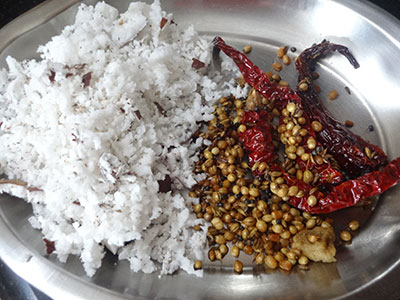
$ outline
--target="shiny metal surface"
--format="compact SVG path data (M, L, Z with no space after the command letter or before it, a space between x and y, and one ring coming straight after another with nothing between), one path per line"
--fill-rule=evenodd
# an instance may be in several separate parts
M111 256L106 257L102 267L92 279L86 277L78 259L71 257L66 264L59 263L52 257L46 259L40 233L31 228L27 220L32 213L29 205L20 200L4 195L0 197L0 256L18 274L51 296L58 299L123 299L127 298L198 299L265 299L377 299L400 299L400 293L400 251L400 188L395 188L381 197L373 215L370 209L352 208L335 214L337 230L342 230L350 219L360 219L363 226L350 245L338 245L337 264L312 264L310 271L295 270L289 275L282 272L271 272L255 266L248 260L242 276L233 275L230 258L226 259L223 264L207 263L204 278L200 279L182 272L169 276L161 277L131 272L126 262L118 262ZM347 45L361 64L361 68L355 71L342 56L335 55L326 59L318 66L321 77L318 82L322 90L322 97L326 98L329 90L338 89L340 96L336 101L324 102L339 120L352 120L355 124L354 131L373 142L381 145L391 159L400 155L400 133L398 123L400 108L400 23L392 17L373 6L363 2L347 0L311 0L187 1L162 1L163 9L174 13L176 22L183 24L193 23L196 29L209 36L221 35L230 43L240 48L247 44L254 46L250 56L260 67L269 70L277 48L282 45L296 46L298 51L325 38ZM5 57L10 54L19 59L34 57L36 47L58 33L66 25L72 22L77 8L76 0L62 1L53 0L46 3L0 30L0 66L4 66ZM106 1L122 10L127 8L129 0L112 0ZM293 66L283 74L285 79L294 82L296 75ZM344 86L350 87L351 95L345 93ZM370 124L374 126L373 133L366 130ZM82 2L91 4L95 0Z

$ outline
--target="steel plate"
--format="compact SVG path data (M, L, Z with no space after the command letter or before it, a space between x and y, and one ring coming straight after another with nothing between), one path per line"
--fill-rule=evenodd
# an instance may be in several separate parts
M309 271L294 270L291 274L267 271L260 267L253 266L249 260L242 275L233 275L230 258L223 263L206 263L204 277L200 279L182 272L160 278L155 274L132 273L127 262L117 262L113 256L107 256L102 267L93 278L87 278L78 258L71 257L66 264L59 263L54 257L44 257L44 248L40 233L32 228L27 220L32 213L30 206L23 201L4 195L0 198L0 256L15 272L52 297L58 299L123 299L127 298L196 299L326 299L334 298L341 299L400 299L400 268L399 264L400 256L400 188L395 188L382 196L373 214L370 209L352 208L336 214L338 229L343 229L347 221L355 218L361 220L362 228L349 245L338 245L337 264L312 264ZM198 31L211 37L218 35L240 48L247 44L254 46L250 56L260 67L269 70L277 49L280 45L289 45L300 49L293 56L306 47L325 38L348 46L361 64L361 68L355 71L342 56L334 55L324 60L318 67L321 77L318 81L324 99L330 89L338 89L340 96L336 101L326 102L327 106L340 121L351 120L355 123L353 130L374 143L380 144L392 159L400 155L400 133L397 127L400 109L400 23L388 14L374 6L363 2L347 0L249 0L215 1L175 0L162 2L163 8L174 13L176 22L182 24L193 23ZM12 55L18 59L35 57L35 51L38 45L44 43L68 24L72 23L78 5L76 0L62 1L50 0L0 30L0 66L4 66L6 55ZM129 0L111 0L107 2L123 11L127 8ZM292 66L283 73L285 79L293 83L297 75ZM343 88L347 87L352 91L350 96ZM91 5L97 1L82 1ZM373 125L374 131L368 131L369 125Z

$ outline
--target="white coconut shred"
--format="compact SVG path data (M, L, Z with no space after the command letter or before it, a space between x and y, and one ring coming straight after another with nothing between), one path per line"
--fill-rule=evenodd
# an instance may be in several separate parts
M206 240L204 232L194 231L192 227L203 222L191 213L192 200L187 196L187 189L201 179L192 173L194 163L197 159L195 149L203 143L201 137L190 144L190 137L199 127L199 122L212 120L212 105L220 96L231 93L238 97L247 94L231 81L224 81L224 72L232 79L232 71L237 71L229 61L223 61L221 73L210 70L211 45L209 40L201 37L191 26L181 27L173 22L172 16L162 11L159 2L151 4L131 3L128 10L121 14L114 8L104 3L93 6L80 5L74 24L66 27L61 34L37 49L42 59L20 61L7 57L8 68L0 71L0 171L7 179L24 181L31 189L10 184L0 184L0 190L21 197L32 204L34 214L30 219L31 224L42 231L44 237L55 244L55 253L62 262L71 254L79 256L88 275L92 276L100 266L106 247L123 259L128 259L133 270L150 273L160 268L160 274L169 274L180 268L190 273L201 275L202 271L193 269L193 259L202 259ZM159 191L161 181L167 183L171 178L171 189L164 187L164 192ZM206 65L199 69L191 67L195 58Z

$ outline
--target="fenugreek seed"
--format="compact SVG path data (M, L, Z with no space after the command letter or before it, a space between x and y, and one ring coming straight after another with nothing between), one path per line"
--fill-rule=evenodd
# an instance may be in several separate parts
M241 261L237 260L235 260L233 267L234 271L239 274L241 274L243 270L243 263Z
M221 140L217 142L217 146L218 148L223 150L224 149L227 147L227 142L225 140Z
M250 227L255 225L256 223L256 222L255 218L251 217L246 217L243 221L243 223L246 227Z
M289 83L287 81L281 80L279 82L280 87L281 86L285 86L285 87L289 86Z
M294 123L290 121L290 123L289 121L286 125L286 129L290 131L291 130L292 130L295 124Z
M221 244L219 247L219 249L222 255L226 255L228 252L228 248L225 244Z
M335 100L338 96L338 94L337 90L331 90L328 94L328 98L331 100Z
M244 186L243 185L240 189L241 194L244 195L248 195L249 194L249 190L248 187Z
M299 135L304 137L304 135L305 137L308 133L307 129L300 129L299 131Z
M292 234L288 231L285 231L281 233L280 236L282 239L289 239L291 235Z
M232 192L235 194L239 194L240 192L240 186L238 185L234 185L232 188Z
M266 169L267 165L266 162L261 162L258 166L258 171L262 172Z
M217 171L217 167L215 165L211 166L208 170L208 173L213 176L214 175L216 175Z
M213 215L209 213L205 213L203 216L203 217L207 222L211 221L211 220L213 217Z
M315 206L317 204L317 200L316 196L312 195L310 195L307 199L307 204L311 207Z
M286 55L286 53L285 49L288 49L285 47L280 47L277 51L277 55L280 59L281 58L285 55Z
M263 216L262 219L264 221L268 223L272 221L273 219L272 215L271 214L267 214Z
M257 254L255 260L256 264L260 264L259 265L263 263L265 258L264 254L261 252Z
M208 159L212 158L214 156L212 154L209 150L205 150L207 151L203 151L205 152L203 153L205 158Z
M288 144L290 145L294 145L298 142L297 141L296 137L290 136L288 139Z
M251 52L252 48L252 46L250 45L246 45L245 47L244 45L243 51L246 55L247 54Z
M258 189L256 188L250 188L249 191L250 196L257 197L261 194L260 193Z
M230 231L234 233L237 233L240 227L241 226L237 223L235 222L231 222L233 223L230 223L228 227L229 227Z
M297 232L297 228L295 226L291 225L290 227L289 225L289 232L293 235L295 235Z
M330 223L326 221L324 221L321 223L321 227L326 228L331 228L332 227Z
M300 83L299 86L298 86L301 91L306 91L308 88L308 84L304 82L302 83Z
M194 269L197 270L202 269L202 261L198 260L195 260L194 263Z
M253 171L257 170L260 163L258 160L257 162L255 162L251 169L253 170L251 171Z
M348 226L350 230L354 231L358 230L360 224L359 223L357 220L353 220L349 222Z
M280 185L284 183L284 178L283 177L279 177L275 179L275 184L276 182L279 186Z
M290 153L286 155L288 156L287 157L291 160L296 160L297 156L295 153Z
M303 255L299 257L298 262L299 264L304 266L308 264L309 263L309 259L305 256Z
M296 108L296 104L292 102L289 102L286 107L286 108L289 112L289 113L293 114L295 112Z
M311 229L316 226L316 222L315 219L309 219L306 223L306 227L309 229Z
M242 133L246 131L247 127L246 129L246 125L242 124L238 127L238 132Z
M309 170L305 170L303 173L303 181L306 183L310 183L312 182L314 178L313 173Z
M264 200L259 200L257 203L257 209L262 212L267 209L268 205L267 204Z
M286 254L286 257L287 255L288 259L295 260L297 259L297 255L296 253L292 251L288 251Z
M270 173L270 176L277 177L282 175L282 172L278 171L274 171Z
M224 224L220 218L218 217L214 217L211 221L211 223L214 227L215 229L220 230L224 228Z
M309 234L308 233L307 238L310 243L314 243L318 240L318 236L317 236L314 234Z
M225 240L230 241L231 241L235 238L235 234L232 232L227 230L226 232L225 230L224 236Z
M278 263L275 258L271 255L267 255L265 258L264 262L266 266L270 269L276 269L278 265Z
M194 226L193 225L193 229L196 231L200 231L201 230L201 226L198 224Z
M302 161L308 161L310 157L308 153L305 153L300 156L300 157Z
M288 191L288 188L280 188L278 191L277 196L281 198L286 196Z
M272 111L273 115L279 117L280 115L280 113L278 109L276 108L275 107Z
M223 256L220 250L218 249L214 251L216 252L215 253L216 259L221 261L223 257Z
M342 240L347 242L351 240L352 238L352 237L349 231L345 230L340 232L340 237Z
M221 194L218 192L213 192L212 195L212 197L215 202L219 202L221 199Z
M277 252L274 256L274 258L277 262L281 262L281 261L285 260L284 254L281 252Z
M243 102L241 101L242 100L236 99L234 102L235 107L237 108L241 108L243 106Z
M207 168L211 167L213 164L213 159L209 158L211 159L207 159L204 163L203 165Z
M197 198L197 194L193 191L192 191L190 192L189 193L189 197L193 198Z
M300 125L304 125L306 122L306 121L305 117L299 117L297 120Z
M314 138L310 137L307 141L307 146L310 150L314 150L316 147L316 142Z
M280 62L275 62L272 64L272 68L276 71L278 71L278 72L282 70L282 64L278 63Z
M215 261L216 257L215 249L213 248L211 248L208 252L208 257L210 261Z
M286 125L285 124L281 124L281 126L280 124L277 130L279 134L280 132L280 134L285 132L286 130Z
M238 246L234 245L233 245L231 249L231 252L232 256L237 257L239 256L240 252L240 250Z
M296 146L292 145L288 146L286 149L287 153L295 153L297 149Z
M345 126L350 128L354 126L354 122L350 121L351 120L346 120L345 122Z
M288 191L288 196L289 196L291 197L296 195L298 191L298 187L296 186L291 186Z
M271 216L274 218L272 219L279 220L281 219L283 215L282 211L278 210L275 210L271 212Z
M265 233L267 231L268 227L265 221L261 220L257 220L256 224L256 228L259 229L257 230L263 233Z
M272 226L272 231L275 233L279 234L283 232L283 229L282 225L278 224L276 224Z
M273 74L272 77L273 80L279 82L281 79L280 75L278 74Z
M199 203L195 205L194 204L193 210L196 214L197 213L201 212L202 208L201 204Z
M322 130L322 126L320 122L316 121L313 121L311 124L312 127L315 132L320 132Z
M253 247L249 245L245 245L245 247L243 249L244 252L249 255L252 255L254 251Z
M221 244L225 244L226 242L226 240L223 235L217 235L215 238L215 240L217 243L221 245Z
M217 147L213 147L211 151L212 154L214 155L218 155L220 153L220 149Z
M286 55L285 54L282 58L282 62L286 65L289 65L291 61L290 57Z
M230 174L227 176L227 180L230 182L235 182L236 180L236 175L234 174Z
M245 246L244 242L243 241L239 241L238 243L237 241L237 245L240 250L243 250Z
M289 211L290 214L295 217L298 216L300 216L300 212L299 210L295 208L291 208Z
M243 161L244 162L241 162L240 166L244 169L245 169L249 168L249 164L248 166L247 162Z

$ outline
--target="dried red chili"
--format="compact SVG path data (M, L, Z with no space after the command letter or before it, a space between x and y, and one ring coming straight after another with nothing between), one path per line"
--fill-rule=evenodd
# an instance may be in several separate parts
M303 106L308 116L313 120L319 121L322 125L322 130L316 134L318 140L324 147L328 148L330 152L341 166L342 170L351 178L353 178L378 169L387 163L387 158L384 152L377 146L366 141L359 136L353 133L343 124L334 119L322 104L312 84L309 84L310 87L304 91L298 89L297 92L301 97ZM355 68L359 68L359 64L347 48L341 45L333 44L328 41L324 41L319 44L313 46L303 51L298 57L296 61L296 67L299 73L298 82L304 81L312 83L312 74L315 68L316 62L330 52L337 51L346 57ZM371 158L364 152L367 147L375 155Z
M269 114L264 110L259 111L261 112L249 111L244 113L241 122L243 124L250 124L255 125L248 128L240 134L240 140L243 144L243 146L248 152L249 161L251 166L258 162L262 162L271 163L273 159L274 149L272 142L271 129L269 121Z
M290 203L301 209L314 213L325 213L351 206L367 198L381 193L400 182L400 157L389 164L381 171L376 171L365 174L372 170L376 170L387 162L386 156L380 148L365 141L360 137L350 132L341 124L331 117L321 104L314 88L309 88L302 93L294 91L287 87L280 86L270 81L265 72L255 65L243 54L226 44L221 38L216 37L213 44L234 60L242 73L246 82L268 99L276 100L275 105L281 109L290 102L294 102L305 111L306 126L309 130L309 135L316 138L318 142L325 146L342 166L347 175L354 177L359 174L365 175L355 179L342 182L343 174L329 165L322 164L318 171L322 177L319 183L321 189L314 194L319 199L318 204L310 206L307 201L312 186L304 182L292 177L288 174L284 174L287 184L297 184L304 192L304 197L290 197ZM248 160L254 163L256 161L270 162L270 168L276 168L276 164L271 163L273 148L266 145L266 141L271 135L270 126L265 126L263 133L260 124L269 124L268 118L262 121L257 111L250 114L245 112L244 121L253 121L255 130L255 137L250 129L245 131L241 138L250 157L256 156ZM323 43L310 48L298 63L299 81L305 81L311 83L312 78L313 66L317 58L324 56L329 51L337 51L347 57L354 67L358 67L358 63L350 53L346 47L324 41ZM324 129L314 133L310 125L311 121L319 121ZM372 159L364 152L367 146L374 154ZM256 145L256 141L261 141L260 146Z
M308 186L303 182L298 181L297 184L301 186L301 189L307 191L304 196L300 198L294 197L290 197L289 202L300 209L307 211L314 214L326 213L352 206L366 199L380 194L392 187L400 183L400 158L397 158L385 166L382 171L375 171L364 175L356 179L346 181L336 186L332 187L332 189L327 195L323 195L321 191L315 196L319 199L315 206L311 206L306 202L309 196L310 186ZM288 181L294 183L294 179L292 178Z

